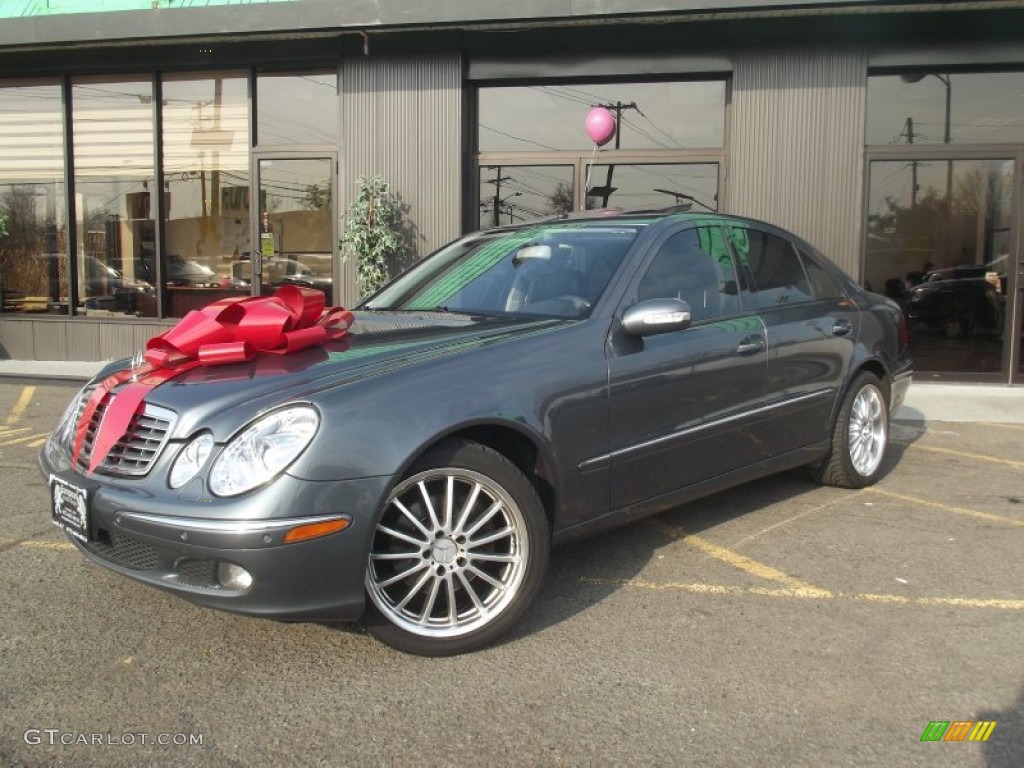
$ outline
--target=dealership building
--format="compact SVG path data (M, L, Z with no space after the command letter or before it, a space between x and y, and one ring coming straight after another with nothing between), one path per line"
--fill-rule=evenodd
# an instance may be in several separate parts
M338 244L359 177L383 177L401 204L407 251L393 258L395 270L467 231L594 208L712 210L764 219L800 234L863 284L898 301L907 312L918 379L1024 384L1024 5L1023 1L597 0L468 1L331 0L0 0L0 211L6 233L0 237L0 360L102 360L131 354L190 310L226 296L260 295L285 282L315 285L348 307L360 297L354 263L342 260ZM584 129L586 115L601 105L619 120L614 139L597 148Z

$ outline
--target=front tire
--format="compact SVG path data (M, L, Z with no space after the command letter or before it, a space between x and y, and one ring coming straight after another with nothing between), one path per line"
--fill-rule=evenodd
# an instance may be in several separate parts
M833 430L830 453L820 464L811 468L812 475L818 482L837 487L856 489L874 484L880 477L889 440L889 413L888 390L875 374L866 371L858 374L843 399Z
M367 566L366 588L369 601L363 623L374 637L399 650L425 656L446 656L471 651L494 641L517 621L538 590L546 569L550 544L549 525L536 489L516 466L492 449L477 443L455 440L440 444L424 455L390 494L374 530Z

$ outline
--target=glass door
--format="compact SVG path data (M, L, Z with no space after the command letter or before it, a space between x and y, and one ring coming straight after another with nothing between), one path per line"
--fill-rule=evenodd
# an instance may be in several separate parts
M237 261L235 278L251 282L253 295L269 295L282 285L291 284L319 289L326 294L328 306L335 303L334 269L337 239L334 200L334 158L310 156L270 156L257 154L254 159L259 201L251 207L255 211L253 248L249 258Z
M870 162L865 282L870 288L897 301L904 309L910 330L911 352L919 377L975 378L1006 381L1014 373L1010 363L1016 351L1019 305L1019 259L1013 212L1014 189L1017 183L1014 159L908 159Z

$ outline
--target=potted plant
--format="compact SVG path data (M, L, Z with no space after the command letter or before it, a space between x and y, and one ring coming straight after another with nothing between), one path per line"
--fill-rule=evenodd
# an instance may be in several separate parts
M378 175L372 178L359 177L356 183L358 191L356 198L348 209L344 228L340 241L341 257L344 262L353 256L357 261L357 273L361 298L373 293L390 278L389 263L398 258L406 249L402 223L402 205L390 192L388 183Z

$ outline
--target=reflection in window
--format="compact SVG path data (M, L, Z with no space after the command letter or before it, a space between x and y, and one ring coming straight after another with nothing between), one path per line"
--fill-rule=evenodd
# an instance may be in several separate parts
M686 210L717 211L718 183L718 165L713 163L698 164L636 164L594 165L589 172L587 196L587 209L593 209L613 207L627 210L640 208L655 209L678 206Z
M337 75L334 71L296 74L276 73L261 73L256 78L257 108L256 140L260 146L332 145L336 143L338 135L338 100Z
M933 162L905 161L871 162L865 277L868 285L900 303L909 318L911 349L917 370L977 372L1002 369L1002 337L1007 309L1008 270L1012 259L1011 212L1014 161L1007 160Z
M90 315L127 314L155 317L154 232L150 194L154 188L153 153L152 85L148 77L116 79L83 78L74 80L72 91L77 240L75 250L79 284L77 313Z
M870 77L868 83L868 122L867 141L869 145L916 144L1013 143L1024 142L1024 72L954 74L935 72Z
M750 293L744 293L744 303L749 302L759 309L770 309L815 299L797 253L789 241L767 232L740 226L729 226L726 231L746 278L744 282L750 289Z
M574 208L573 166L515 165L500 165L480 167L480 207L479 224L483 227L495 226L555 216L572 212Z
M577 150L589 148L591 143L584 129L585 116L593 106L604 105L621 113L620 133L614 146L621 149L676 149L718 147L724 145L725 81L704 82L675 82L525 86L481 88L479 92L479 151L518 151Z
M68 312L69 277L66 253L65 198L61 87L55 83L0 82L0 213L5 222L6 235L0 235L0 294L3 312Z
M247 79L244 73L223 72L167 77L163 84L163 149L166 197L165 256L162 278L166 287L166 315L176 318L221 296L248 293L248 286L232 276L232 264L251 249L248 220L249 178L249 148Z

